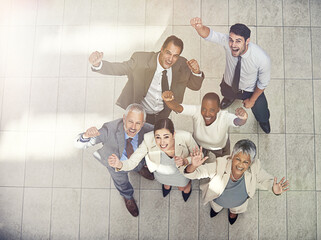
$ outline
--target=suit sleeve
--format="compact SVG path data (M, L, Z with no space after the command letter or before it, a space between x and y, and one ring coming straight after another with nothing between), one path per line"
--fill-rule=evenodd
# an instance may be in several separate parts
M258 188L263 190L267 190L271 191L272 189L274 178L273 176L268 173L263 169L262 170L260 162L261 161L257 160L257 172L258 170L257 177L257 183Z
M200 90L200 89L202 85L202 83L204 79L204 74L202 71L202 75L200 77L196 76L191 72L190 71L189 81L188 79L187 87L190 89L195 91ZM188 68L189 72L190 70L187 65L185 66Z
M217 162L213 162L215 163L208 163L200 166L192 173L185 173L184 171L184 175L186 178L193 179L197 179L210 178L214 175L216 174L217 168Z
M198 146L192 135L189 132L188 137L186 140L186 145L189 150L189 153L193 152L193 149L198 148ZM187 159L190 164L191 162L191 157L189 156L188 155Z
M123 165L120 171L129 171L134 169L147 154L148 152L147 144L146 144L145 140L144 140L135 151L128 160L122 161Z
M92 68L92 71L97 72L101 74L108 75L114 75L118 76L127 75L132 71L136 64L135 52L128 61L120 62L110 62L103 60L102 62L102 66L100 70L96 70Z

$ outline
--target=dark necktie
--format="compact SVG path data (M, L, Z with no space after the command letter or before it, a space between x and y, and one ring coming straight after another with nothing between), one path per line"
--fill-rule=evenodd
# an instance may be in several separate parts
M161 73L163 73L162 76L162 84L161 82L162 86L162 92L170 90L169 89L169 87L167 74L167 70L165 70Z
M128 138L126 141L126 148L127 158L129 159L130 157L133 153L134 152L133 147L131 142L132 140L132 138Z
M239 90L240 73L241 69L241 55L240 57L239 55L238 60L235 70L234 76L233 78L232 89L234 93L237 93Z

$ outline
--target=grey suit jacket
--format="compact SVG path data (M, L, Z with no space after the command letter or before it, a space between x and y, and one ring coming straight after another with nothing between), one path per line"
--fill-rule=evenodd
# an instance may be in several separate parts
M119 119L105 123L103 125L99 130L100 135L94 138L91 138L89 142L84 143L80 141L81 133L78 137L75 144L77 148L86 148L102 142L103 147L98 150L94 154L95 158L99 160L104 166L109 167L108 161L108 157L112 154L116 154L120 160L125 147L125 134L124 130L123 119L121 118ZM146 123L144 125L138 134L138 146L143 140L144 134L153 130L153 125Z
M108 75L128 75L128 80L119 97L116 103L118 105L124 109L130 104L135 103L141 103L146 95L151 83L157 67L157 57L159 52L135 52L128 61L120 62L122 63L104 61L101 69L97 72ZM180 56L177 61L172 67L172 81L170 89L174 94L176 102L182 103L186 87L196 91L200 89L204 78L204 74L200 77L194 76L186 63L187 59ZM169 116L171 110L165 106L165 109L160 117L161 118L165 118Z

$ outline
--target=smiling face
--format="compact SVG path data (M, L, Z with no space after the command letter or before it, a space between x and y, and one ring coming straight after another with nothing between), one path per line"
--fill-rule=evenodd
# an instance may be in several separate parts
M159 57L159 61L160 65L165 69L168 69L174 65L178 59L179 56L181 52L181 48L178 46L174 45L174 43L173 42L169 42L165 48L162 48Z
M250 155L246 154L242 153L244 152L240 152L236 154L235 154L232 160L232 173L235 179L236 178L240 178L243 174L250 166L251 164Z
M123 117L124 129L127 135L132 138L140 131L144 124L144 116L143 112L137 112L129 111L126 118L125 114Z
M230 32L229 37L229 46L231 50L232 56L237 57L242 55L247 52L249 41L250 43L250 38L248 38L245 42L244 37L243 37L232 32Z
M212 124L216 119L217 114L220 110L219 104L216 100L210 99L203 99L201 107L201 115L202 115L205 122L205 125L208 126Z
M163 128L162 129L156 130L154 135L156 144L161 150L165 152L174 150L175 148L175 144L174 135L176 134L169 133L171 132L167 129Z

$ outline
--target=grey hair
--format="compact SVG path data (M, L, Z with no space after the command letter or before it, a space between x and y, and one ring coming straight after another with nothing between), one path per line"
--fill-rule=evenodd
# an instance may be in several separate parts
M128 107L126 109L124 115L125 117L125 119L130 111L140 113L142 112L144 116L144 123L146 119L146 112L142 105L140 104L135 103L128 105Z
M239 141L234 145L234 147L232 153L232 159L237 154L241 152L250 156L251 164L254 162L256 154L256 147L254 143L250 140L248 139L244 139Z

